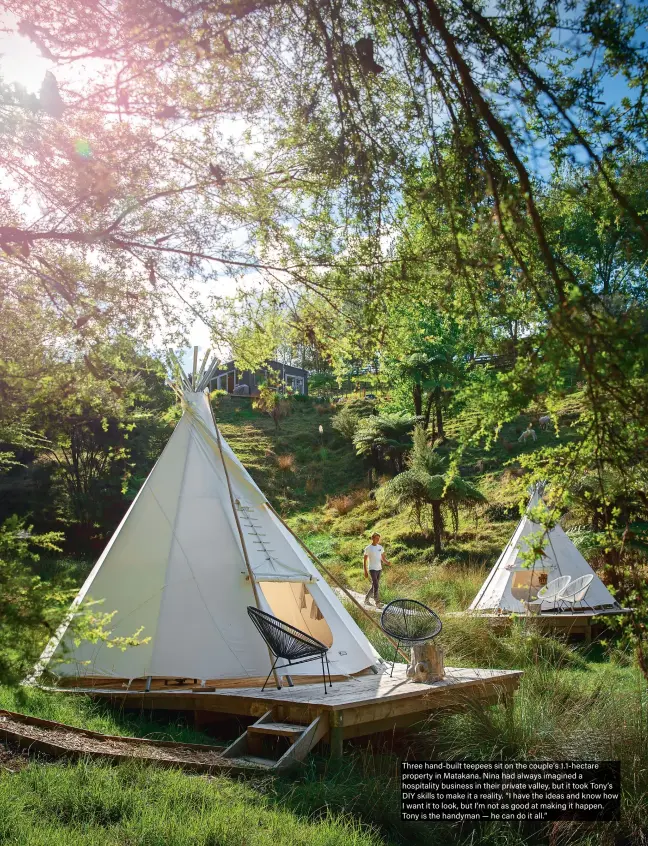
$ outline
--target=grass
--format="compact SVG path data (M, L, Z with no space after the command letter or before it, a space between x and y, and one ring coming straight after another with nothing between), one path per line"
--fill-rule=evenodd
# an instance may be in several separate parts
M365 475L362 463L357 459L350 444L342 439L332 428L330 406L325 406L322 414L309 402L296 403L292 413L282 420L277 429L269 416L253 409L251 399L242 397L220 397L215 412L222 433L262 489L282 512L287 513L309 509L325 503L328 494L334 495L352 485L361 483ZM320 424L323 428L323 435L319 431Z
M644 753L648 739L648 699L642 678L635 667L625 666L627 659L599 662L558 640L518 628L498 639L484 631L463 630L464 640L477 639L481 666L497 664L524 669L525 675L513 702L485 708L467 703L464 712L440 714L406 737L372 737L370 746L350 743L341 764L311 761L299 779L288 784L279 780L269 788L301 813L312 815L332 805L368 825L375 824L389 842L419 846L454 844L461 846L556 846L567 843L571 846L643 846L647 843L646 812L648 808L648 759ZM565 760L620 760L622 764L622 823L605 825L554 824L550 827L521 825L516 823L447 825L402 823L400 819L398 761L406 756L419 759L478 760L516 759ZM452 665L463 655L459 629L445 642ZM496 640L501 641L494 654L489 653Z
M70 694L54 693L34 688L0 686L0 708L62 723L76 727L111 735L149 738L155 740L170 740L189 743L212 743L216 745L214 740L205 734L194 730L182 719L172 720L167 723L159 723L142 714L113 709L82 694Z
M622 820L620 824L594 825L559 824L539 842L598 844L644 844L648 842L648 760L645 751L648 740L648 699L644 682L636 668L628 669L612 665L586 666L581 669L565 667L561 668L540 661L526 669L524 679L511 707L500 706L488 709L472 708L461 714L449 715L422 740L444 757L451 759L495 760L500 759L579 760L620 760L622 775Z
M498 662L525 669L525 676L512 704L500 704L489 708L469 707L461 714L441 714L407 737L373 737L369 747L358 741L349 745L341 763L312 757L297 777L239 782L222 777L205 778L133 764L110 767L86 762L70 765L35 763L15 774L0 774L0 844L44 846L61 842L118 846L208 844L231 846L273 843L352 844L427 846L523 846L615 846L645 845L648 801L648 696L637 670L624 659L597 661L555 639L535 635L520 626L501 638L497 654L489 655L494 642L487 630L463 631L464 640L479 641L482 663ZM413 824L400 822L398 760L405 756L427 759L578 759L621 760L623 777L623 821L608 825L562 824L537 828L508 823L483 825ZM462 655L461 630L445 642L452 664Z
M149 768L135 763L111 767L81 762L75 765L31 765L15 774L0 776L0 843L21 846L57 846L61 843L73 843L77 846L208 846L298 846L372 846L382 842L376 834L349 817L332 811L313 819L299 814L248 784L222 777L208 779L188 776L181 772Z

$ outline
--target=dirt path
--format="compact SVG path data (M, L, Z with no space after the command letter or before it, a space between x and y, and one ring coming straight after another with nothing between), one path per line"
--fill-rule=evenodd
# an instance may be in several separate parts
M381 608L376 607L374 604L368 604L365 600L365 595L356 591L347 588L349 594L351 594L356 601L367 611L372 612L378 615L381 613ZM332 589L342 601L348 601L348 598L342 590L336 587Z

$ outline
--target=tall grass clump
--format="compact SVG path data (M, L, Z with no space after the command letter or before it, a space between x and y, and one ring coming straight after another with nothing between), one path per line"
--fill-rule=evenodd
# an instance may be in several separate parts
M369 493L366 489L358 489L348 493L330 497L327 498L327 507L333 511L338 516L344 516L359 505L367 501Z
M417 585L415 593L411 598L416 598L434 608L441 611L461 611L468 607L483 583L486 573L485 568L478 566L456 566L447 565L428 567L427 578Z
M334 809L323 809L315 820L298 814L285 803L242 782L224 777L208 779L188 776L184 772L151 768L136 763L114 767L82 762L74 765L31 765L17 773L0 775L0 843L40 846L68 843L74 846L227 846L376 846L384 842L367 827Z
M401 820L399 760L398 753L387 740L367 748L348 751L342 763L320 762L306 767L299 780L279 780L270 783L268 788L273 795L281 799L282 804L300 815L314 819L329 814L331 808L377 831L383 846L486 846L490 844L504 844L501 827L496 833L497 839L491 840L492 827L487 825L481 831L446 823L405 823ZM510 841L510 846L523 846L517 838Z
M539 664L526 670L518 692L511 703L485 708L467 703L465 712L445 716L422 736L421 742L427 753L451 760L620 760L622 773L622 821L617 824L580 825L575 823L553 824L552 841L539 838L537 842L597 844L604 846L621 843L644 846L648 841L648 697L637 670L622 670L604 665L589 672L562 670Z
M278 455L276 458L277 467L278 467L280 471L287 472L294 472L296 468L295 456L290 454L285 454L283 455Z
M488 620L480 617L443 617L444 627L440 638L446 652L446 662L456 666L510 669L524 669L539 666L560 669L586 669L588 664L578 649L560 637L552 637L536 628L530 620L511 620L506 632L498 632Z

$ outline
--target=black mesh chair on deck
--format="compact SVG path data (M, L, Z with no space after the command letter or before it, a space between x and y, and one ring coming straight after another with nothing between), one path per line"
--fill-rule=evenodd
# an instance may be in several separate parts
M275 658L274 662L262 688L264 690L272 672L281 669L310 661L319 656L321 660L325 695L327 692L326 676L328 672L329 685L332 686L329 663L327 655L328 647L310 635L266 612L260 610L255 607L247 607L248 614ZM279 659L287 660L287 664L276 666Z
M382 612L380 621L381 627L386 634L397 640L390 676L392 676L396 658L401 644L410 645L434 639L442 630L442 622L436 613L422 603L412 599L396 599L385 606Z

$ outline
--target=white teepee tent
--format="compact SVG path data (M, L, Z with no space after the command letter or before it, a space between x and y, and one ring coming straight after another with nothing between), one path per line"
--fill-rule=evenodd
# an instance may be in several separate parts
M117 612L110 625L113 636L129 637L142 626L141 639L149 637L149 642L121 651L104 643L82 642L77 648L63 625L42 656L40 669L47 665L58 675L130 679L151 677L232 680L264 678L270 668L269 652L246 613L246 607L257 605L330 646L329 659L333 675L355 674L380 662L379 656L295 539L272 510L265 497L215 427L208 396L185 383L183 395L184 412L164 450L75 600L72 610L86 599L102 600L101 611ZM295 666L293 675L321 673L317 660Z
M542 558L529 567L520 553L527 552L528 544L525 540L530 534L545 531L541 525L533 522L525 514L470 607L470 611L477 612L526 613L525 603L535 600L542 586L556 578L569 575L573 580L586 575L595 575L586 595L587 604L597 610L619 609L619 605L563 530L558 524L546 533ZM540 492L535 490L529 502L528 511L542 502ZM551 610L553 605L549 602L543 606L543 610Z

